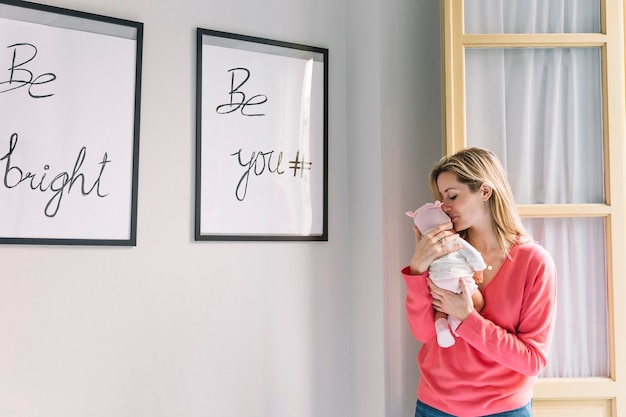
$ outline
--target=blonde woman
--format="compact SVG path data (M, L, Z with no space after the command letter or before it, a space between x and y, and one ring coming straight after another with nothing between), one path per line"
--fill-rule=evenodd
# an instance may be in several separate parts
M401 271L408 291L406 303L408 322L414 337L422 343L417 359L421 374L417 392L416 417L467 417L490 416L524 417L532 415L531 402L533 387L540 372L545 368L553 331L556 306L556 270L550 255L538 244L532 241L523 227L502 165L492 152L479 148L468 148L443 159L433 167L429 179L434 200L440 200L452 223L442 224L423 236L415 226L415 249L409 265ZM480 314L475 310L465 282L460 280L462 292L458 294L436 287L428 277L428 267L436 259L458 249L460 245L445 245L461 237L480 251L487 265L479 288L486 303ZM434 328L435 311L446 313L461 322L456 331L458 338L453 346L444 349L438 345Z

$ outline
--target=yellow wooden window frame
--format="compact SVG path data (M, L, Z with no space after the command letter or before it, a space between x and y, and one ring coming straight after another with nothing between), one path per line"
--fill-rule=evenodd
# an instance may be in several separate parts
M602 70L605 182L605 204L518 205L522 217L602 217L606 222L607 274L610 378L561 378L541 379L536 386L535 397L540 409L536 414L550 416L549 410L556 405L573 407L581 401L591 401L593 405L604 404L603 415L618 417L626 417L626 327L623 321L618 325L616 318L626 317L626 221L626 162L625 95L626 75L624 69L626 14L621 0L600 0L601 18L601 33L545 34L463 34L463 0L442 0L444 120L444 154L450 154L466 146L465 127L465 52L466 48L577 47L601 47Z

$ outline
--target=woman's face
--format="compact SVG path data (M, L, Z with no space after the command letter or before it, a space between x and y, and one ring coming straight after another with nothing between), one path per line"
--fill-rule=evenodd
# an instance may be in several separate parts
M451 218L454 228L458 232L473 227L490 224L490 213L488 204L481 186L481 188L475 192L471 191L468 185L460 182L455 174L448 172L442 172L437 179L437 187L442 196L442 207L445 213Z

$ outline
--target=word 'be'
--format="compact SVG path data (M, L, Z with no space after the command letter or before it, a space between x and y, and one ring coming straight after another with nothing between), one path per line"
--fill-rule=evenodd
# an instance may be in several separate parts
M264 113L253 113L245 111L247 107L252 107L261 105L267 102L268 98L265 94L258 94L248 98L244 92L240 90L246 82L247 83L250 77L250 71L245 68L233 68L227 71L231 73L231 84L229 93L229 103L221 104L216 107L216 112L219 114L228 114L239 110L243 116L264 116ZM243 73L243 80L236 85L236 81L237 75Z
M42 87L56 79L56 75L52 73L44 73L37 76L31 71L25 65L34 60L38 52L36 46L29 43L18 43L6 47L10 49L13 48L13 54L10 67L8 68L9 76L8 80L0 81L0 93L4 93L24 87L28 86L28 93L31 97L36 99L50 97L54 95L53 93L44 93L40 91ZM18 50L20 53L20 58L18 58Z

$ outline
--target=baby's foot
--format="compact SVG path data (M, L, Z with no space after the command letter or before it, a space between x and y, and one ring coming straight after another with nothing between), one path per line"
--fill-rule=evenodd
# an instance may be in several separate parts
M455 344L454 338L450 330L444 330L446 331L438 332L437 335L437 340L440 347L446 348L450 347Z
M435 326L437 335L437 340L439 345L444 348L447 348L455 344L454 337L452 334L448 325L448 321L444 318L440 318L435 322Z

